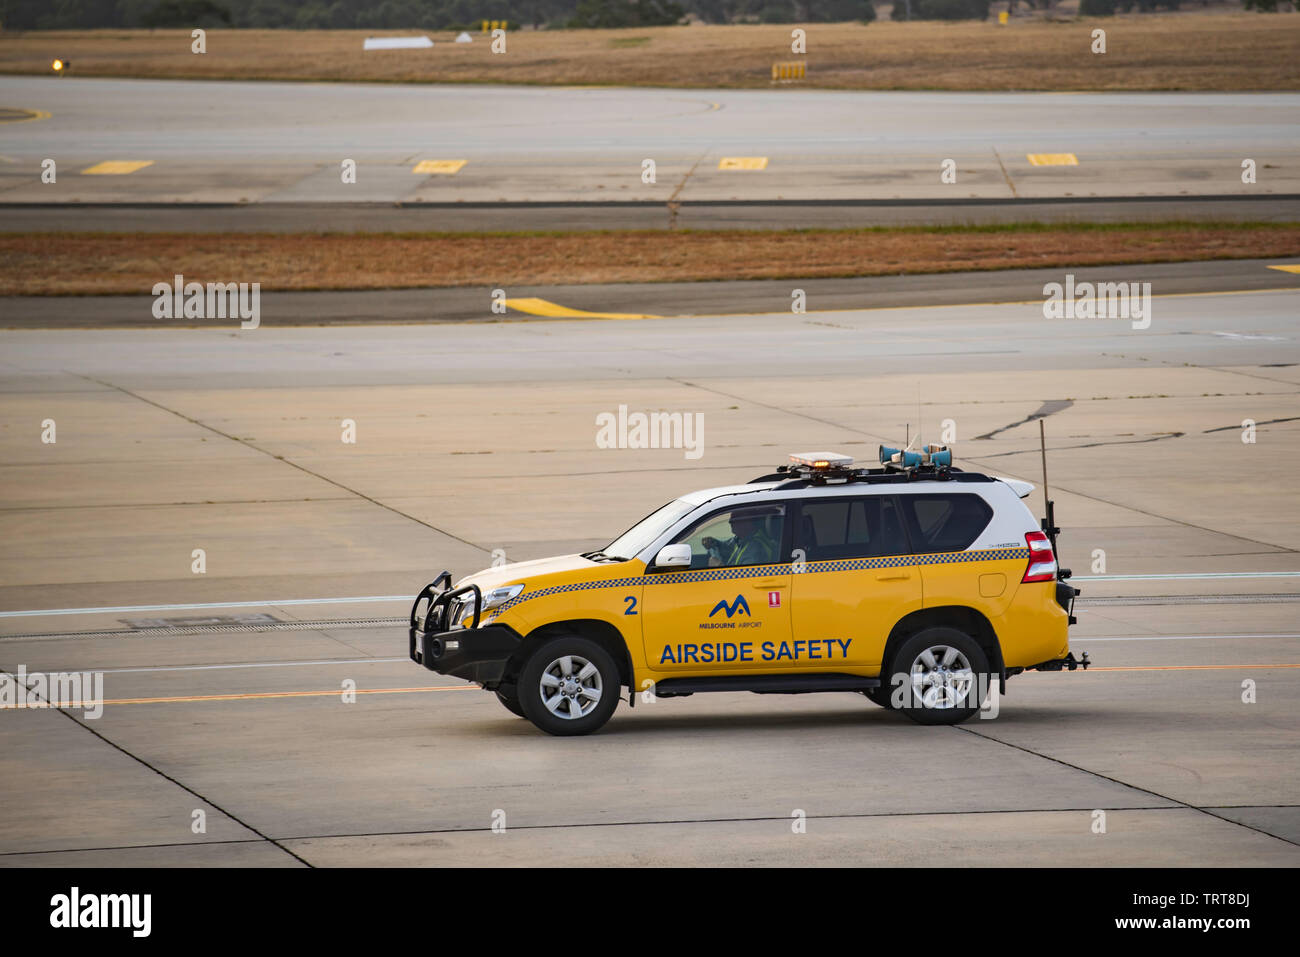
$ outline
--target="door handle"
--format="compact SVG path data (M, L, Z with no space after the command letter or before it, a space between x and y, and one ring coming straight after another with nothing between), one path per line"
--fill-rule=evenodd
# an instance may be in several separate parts
M755 584L751 587L761 590L774 590L787 587L785 583L779 582L764 582Z
M894 581L909 580L912 576L910 571L903 570L888 574L877 574L875 578L879 581Z

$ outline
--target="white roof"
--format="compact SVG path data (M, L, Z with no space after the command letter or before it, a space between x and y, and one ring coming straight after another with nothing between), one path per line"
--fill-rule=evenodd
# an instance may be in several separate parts
M744 484L716 487L697 491L685 494L679 497L681 501L694 505L698 505L724 495L729 495L769 491L776 486L778 482L765 482L767 483Z

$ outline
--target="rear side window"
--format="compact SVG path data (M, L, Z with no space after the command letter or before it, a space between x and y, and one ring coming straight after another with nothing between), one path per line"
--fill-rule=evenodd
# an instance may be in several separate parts
M808 500L801 503L795 546L803 550L807 561L818 561L906 554L909 548L898 506L891 496L865 496L850 499Z
M915 552L930 553L960 551L969 547L989 523L993 514L990 506L979 496L971 494L917 494L902 497L902 508L908 519Z

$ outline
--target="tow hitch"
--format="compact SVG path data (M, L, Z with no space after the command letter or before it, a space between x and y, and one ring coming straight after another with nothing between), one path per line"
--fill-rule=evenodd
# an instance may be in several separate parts
M1064 670L1073 671L1081 667L1085 672L1091 663L1087 652L1082 652L1081 657L1076 659L1073 652L1069 652L1066 657L1049 661L1033 666L1027 670L1046 671L1057 671Z

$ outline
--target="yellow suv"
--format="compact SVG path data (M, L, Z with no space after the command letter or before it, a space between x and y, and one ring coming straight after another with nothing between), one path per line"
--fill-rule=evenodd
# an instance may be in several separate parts
M772 693L859 692L924 724L951 724L979 711L991 684L1023 671L1087 667L1069 652L1067 632L1075 590L1055 561L1050 515L1041 528L1021 500L1034 486L951 467L951 453L933 445L925 454L881 448L882 469L855 468L850 458L821 452L791 456L792 463L746 484L694 491L655 510L601 550L489 568L454 584L446 571L418 594L410 616L409 657L432 671L473 681L494 693L507 709L555 735L587 734L605 725L625 692L631 707L639 694L664 698L713 691Z

